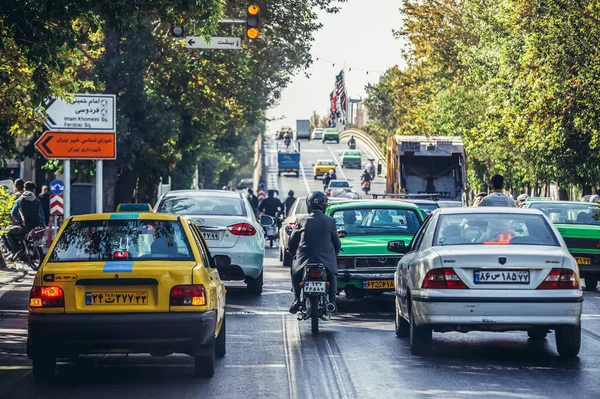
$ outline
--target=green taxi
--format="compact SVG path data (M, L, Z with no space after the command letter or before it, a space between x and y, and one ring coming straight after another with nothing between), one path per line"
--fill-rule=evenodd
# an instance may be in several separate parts
M575 258L578 264L581 277L585 278L586 290L590 291L595 290L600 277L600 205L593 203L566 201L529 201L524 204L524 208L538 209L545 213L558 229L571 253Z
M339 143L340 141L339 133L336 128L327 128L323 131L322 142L324 143L327 141L336 141L336 143Z
M361 155L360 151L356 150L347 150L342 153L341 158L341 167L361 169Z
M325 212L336 220L338 231L345 231L341 236L342 249L338 255L338 292L344 291L347 297L358 297L368 294L379 294L386 291L394 291L394 274L398 262L403 255L387 251L388 241L403 241L407 247L425 218L415 204L397 201L373 200L356 200L352 201L330 204Z

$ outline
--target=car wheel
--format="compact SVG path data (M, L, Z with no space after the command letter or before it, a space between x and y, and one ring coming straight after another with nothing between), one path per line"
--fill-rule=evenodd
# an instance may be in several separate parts
M281 176L281 172L278 171L278 176L280 177Z
M283 266L286 267L291 267L292 265L292 257L290 253L284 249L283 252Z
M55 373L56 363L56 358L52 356L44 355L37 355L32 358L33 373L36 380L42 382L46 382L50 381L53 377Z
M548 331L546 328L535 328L528 331L528 337L533 340L543 340L547 337Z
M414 313L412 310L412 303L410 310L409 308L410 315L409 336L411 353L414 355L421 355L427 353L431 347L432 337L432 328L427 326L416 326L414 319Z
M400 309L398 301L398 298L396 298L395 317L395 332L397 336L402 338L406 338L410 336L410 326L408 322L400 315Z
M198 356L194 356L195 366L195 375L198 377L213 377L215 370L215 351L213 347L212 353L209 355Z
M317 175L314 175L314 180L317 180Z
M598 279L589 277L585 277L585 291L596 291L597 286L598 282Z
M247 278L247 290L249 294L258 296L262 294L263 286L263 273L261 270L260 276L259 274L258 278L254 279L250 277Z
M574 326L565 326L557 327L555 331L555 336L558 354L563 358L573 358L577 356L580 350L581 342L581 322Z
M280 244L279 257L279 261L283 261L283 248Z
M339 144L340 140L338 140L340 139L336 140L336 143Z
M218 335L216 339L215 352L216 356L221 358L225 356L226 354L226 318L224 313L223 318L222 325Z

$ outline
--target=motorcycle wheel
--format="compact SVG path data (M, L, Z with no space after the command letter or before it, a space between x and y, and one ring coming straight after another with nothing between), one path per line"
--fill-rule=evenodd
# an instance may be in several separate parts
M25 256L26 262L30 268L36 272L39 268L41 264L42 253L40 248L36 246L28 245L27 252Z
M273 248L273 242L274 240L273 239L269 239L270 243L269 246L270 244L270 248Z
M307 298L309 302L309 306L311 319L311 330L312 334L319 334L319 320L318 299L318 295L312 295Z

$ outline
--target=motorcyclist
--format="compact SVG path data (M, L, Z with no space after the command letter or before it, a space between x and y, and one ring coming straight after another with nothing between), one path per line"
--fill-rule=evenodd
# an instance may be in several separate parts
M291 135L289 131L285 133L284 138L284 143L286 147L289 147L291 144Z
M277 216L277 211L283 211L284 207L280 200L275 197L275 190L268 190L268 197L263 200L258 207L258 211L274 218L278 217Z
M288 248L291 254L295 255L291 273L292 283L295 296L295 300L289 310L293 314L298 312L300 305L300 284L302 280L304 269L308 264L319 263L324 265L327 270L327 278L330 284L329 289L329 302L335 304L337 289L337 255L342 247L337 232L335 219L323 213L327 204L327 198L323 192L316 191L309 194L306 201L309 214L297 219L288 244Z
M371 180L374 180L376 173L376 168L374 164L374 159L369 159L370 163L368 164L366 168L371 176Z
M285 215L286 217L289 216L290 211L292 207L296 200L295 196L294 198L294 194L295 194L293 190L291 190L288 192L288 196L284 202Z
M356 144L356 140L355 140L354 136L351 136L350 140L348 142L348 146L352 148L355 148Z
M361 176L361 182L371 182L372 178L372 177L368 168L369 167L365 167L365 168L362 175Z
M331 180L335 180L337 177L334 170L332 168L324 178L323 181L324 186L324 190L328 190L327 189Z
M10 227L7 236L8 243L13 254L12 260L18 259L22 251L21 245L17 237L25 235L35 228L41 226L45 225L44 215L41 203L34 193L35 189L35 184L29 181L24 184L25 190L13 206L11 213L12 218L19 224Z

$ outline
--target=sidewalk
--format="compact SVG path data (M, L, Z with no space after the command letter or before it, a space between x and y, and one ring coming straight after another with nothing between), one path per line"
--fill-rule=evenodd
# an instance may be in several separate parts
M28 274L28 271L26 270L24 265L12 263L7 263L7 268L0 268L0 285L9 284L18 280Z

